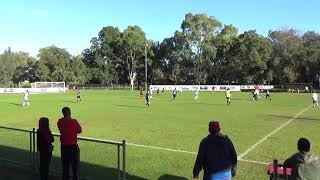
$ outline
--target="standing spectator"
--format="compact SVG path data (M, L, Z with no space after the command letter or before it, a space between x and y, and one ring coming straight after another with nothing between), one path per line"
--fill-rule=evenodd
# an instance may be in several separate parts
M318 157L314 155L310 152L310 143L308 139L304 138L300 138L298 141L297 148L299 152L297 153L296 153L286 160L285 161L283 165L286 167L291 168L292 168L292 174L289 179L290 180L299 180L301 179L298 171L300 165L301 166L302 164L306 165L309 163L316 162L317 159L318 161ZM309 173L309 176L311 176L311 174L316 174L314 173L320 174L319 172L315 171Z
M81 127L76 119L71 118L71 112L70 108L66 107L65 106L62 110L63 118L59 119L57 124L61 135L60 139L61 143L61 155L63 174L63 180L68 180L69 178L69 169L71 164L73 175L73 180L78 180L79 173L80 151L77 142L77 134L79 134L83 131Z
M220 134L220 126L218 121L210 121L209 124L209 130L210 134L205 138L201 142L199 148L198 154L195 163L193 171L193 178L198 180L198 176L202 168L204 171L204 175L203 180L230 180L232 176L235 176L236 172L237 159L237 155L235 149L231 140L227 136Z
M40 175L41 180L46 180L48 179L48 175L50 163L52 155L53 147L52 142L54 142L54 139L49 127L49 119L45 117L41 117L39 121L39 127L37 130L37 150L40 154L40 165L39 169Z

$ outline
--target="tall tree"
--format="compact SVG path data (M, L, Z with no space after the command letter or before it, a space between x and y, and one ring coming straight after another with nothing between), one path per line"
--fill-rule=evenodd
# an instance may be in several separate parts
M213 38L217 34L221 27L221 23L213 17L209 17L205 14L197 14L193 15L192 13L188 13L185 18L181 25L182 31L186 38L188 42L188 47L192 53L191 60L193 64L194 72L195 79L198 84L205 83L207 78L207 74L205 70L205 66L206 66L209 60L213 60L216 54L216 50L212 43Z
M68 80L68 76L70 72L69 70L70 64L71 56L67 51L66 49L59 48L55 46L51 46L49 47L43 48L39 50L38 58L39 56L38 72L41 80L50 81L64 81L64 82Z
M128 77L130 81L131 88L133 91L133 87L137 74L137 68L139 64L138 60L144 57L144 52L145 46L149 47L151 47L147 45L148 42L145 36L145 34L139 26L129 26L128 28L123 31L121 40L121 51L122 59L125 60L126 68L127 74L128 72Z
M299 68L301 61L302 54L304 53L303 46L303 39L299 35L297 30L291 29L283 29L285 30L273 31L269 31L269 39L272 43L273 49L273 55L271 61L274 71L273 70L274 78L274 82L284 84L282 83L287 83L296 82L299 77Z

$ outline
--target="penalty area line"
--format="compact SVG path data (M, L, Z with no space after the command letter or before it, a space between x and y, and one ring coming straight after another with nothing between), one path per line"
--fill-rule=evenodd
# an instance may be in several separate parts
M131 143L127 143L127 145L132 146L146 148L159 150L173 152L188 154L197 155L197 154L198 153L189 151L173 149L160 147L144 145ZM264 162L260 161L250 160L238 158L238 161L246 162L255 164L268 165L269 163Z
M289 124L299 116L312 107L312 105L302 110L293 117L283 124L276 129L271 132L254 144L245 151L238 156L238 159L242 159L245 156L250 152L253 150L260 144L276 133Z

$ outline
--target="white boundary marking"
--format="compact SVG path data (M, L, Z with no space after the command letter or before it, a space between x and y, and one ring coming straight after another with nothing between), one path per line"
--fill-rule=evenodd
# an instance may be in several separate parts
M299 116L312 107L312 105L302 110L293 117L283 124L276 129L271 132L261 139L256 143L250 147L245 151L238 156L239 159L243 159L241 158L247 155L247 154L253 150L260 144L266 140L271 136L276 133L280 130L286 126L294 120Z
M182 153L196 155L198 154L195 152L181 150L166 148L152 146L136 144L132 143L127 143L127 145L132 146L141 147L145 148L161 150L166 151ZM242 159L238 157L238 161L241 161L255 164L268 165L269 163L259 161L251 160Z

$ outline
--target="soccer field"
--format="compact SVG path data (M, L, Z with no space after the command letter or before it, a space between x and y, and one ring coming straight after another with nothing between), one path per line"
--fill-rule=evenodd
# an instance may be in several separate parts
M320 154L320 109L311 107L311 94L301 94L273 93L271 103L263 98L258 102L252 101L251 93L232 93L232 99L230 107L226 105L224 93L201 92L197 101L193 99L194 93L190 92L179 93L175 102L171 101L171 91L160 95L154 94L150 108L145 108L145 98L139 98L139 91L113 91L109 90L91 91L81 91L82 102L76 103L75 94L70 92L63 94L30 94L30 101L31 106L27 108L21 107L23 95L0 95L0 110L1 114L0 125L26 129L37 127L39 117L44 116L49 117L52 131L58 132L56 122L62 116L61 108L68 105L72 111L72 116L78 120L82 126L83 130L82 136L118 141L127 140L127 172L138 178L167 180L191 179L193 166L200 141L208 134L208 122L213 119L220 120L221 132L227 135L234 143L237 152L241 159L238 164L238 172L235 180L262 179L268 179L266 172L268 167L263 163L270 163L275 157L281 161L296 152L296 145L298 138L305 137L309 139L314 153Z

